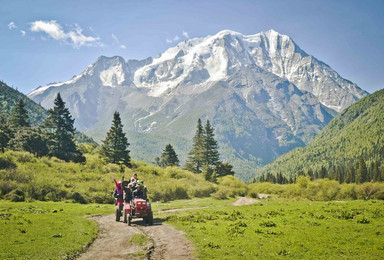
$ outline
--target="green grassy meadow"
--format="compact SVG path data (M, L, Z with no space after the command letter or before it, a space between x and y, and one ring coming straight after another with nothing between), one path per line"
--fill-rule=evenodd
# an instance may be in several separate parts
M315 202L311 201L299 201L275 199L258 203L253 205L237 207L224 205L191 211L180 211L172 213L162 213L161 217L179 229L183 230L196 247L198 259L278 259L282 258L303 259L384 259L384 201Z
M56 202L35 202L31 203L19 202L18 203L0 200L0 259L74 259L78 253L82 251L93 241L96 236L98 231L96 223L85 217L97 214L113 213L113 205L103 205L91 204L85 205L72 203Z
M157 202L153 204L155 218L172 225L185 232L187 238L191 240L196 250L196 256L200 259L273 259L287 258L298 259L384 259L384 201L371 200L337 201L327 202L300 200L289 200L276 198L263 200L253 205L236 207L231 205L234 200L216 200L212 198L195 199L189 200L179 200L165 203ZM102 204L83 204L59 202L18 202L0 201L0 259L73 259L91 243L97 234L97 225L87 217L97 214L113 214L113 206ZM164 209L195 208L190 210L169 212L163 211ZM133 243L141 243L142 237L138 237Z

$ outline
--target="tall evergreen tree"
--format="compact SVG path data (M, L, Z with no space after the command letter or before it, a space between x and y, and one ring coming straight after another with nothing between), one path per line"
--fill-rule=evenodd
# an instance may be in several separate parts
M358 162L358 166L356 172L356 183L363 183L367 181L368 176L368 172L366 164L363 158L361 157L360 157Z
M212 126L211 125L209 120L207 120L204 133L205 134L204 143L204 155L203 164L212 167L218 164L219 162L219 157L218 146L217 142L214 137L214 130Z
M30 125L28 121L29 117L28 115L28 111L25 109L25 105L23 99L19 99L18 103L14 106L11 112L11 114L9 118L9 122L8 122L12 128L16 129L17 128L25 127L29 127Z
M103 158L105 158L107 162L118 164L123 164L129 167L130 165L130 159L128 147L130 145L126 136L123 130L123 124L122 124L119 112L116 111L114 114L112 125L106 136L105 140L102 141L103 145L102 143L100 154Z
M195 136L193 138L193 143L191 151L188 154L188 158L186 164L186 169L196 173L201 173L204 162L204 158L205 142L204 130L201 121L199 117L197 124Z
M179 160L177 155L172 145L171 144L167 144L160 157L155 159L157 164L161 167L174 166L179 166Z
M85 158L80 151L76 146L74 139L75 129L73 125L74 124L74 120L70 114L69 110L65 107L65 103L62 99L59 92L54 102L54 108L48 110L48 116L44 124L48 131L49 147L49 154L65 161L84 162Z
M0 151L3 152L8 145L8 143L10 140L12 136L11 130L9 128L6 117L5 113L0 112Z

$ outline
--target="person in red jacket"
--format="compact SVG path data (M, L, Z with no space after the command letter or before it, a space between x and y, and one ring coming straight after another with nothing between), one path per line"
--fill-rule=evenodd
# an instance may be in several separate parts
M123 175L121 181L117 182L115 178L113 178L113 179L115 183L115 189L113 195L114 193L115 201L115 205L119 199L123 199L123 189L122 184L124 180L124 176Z

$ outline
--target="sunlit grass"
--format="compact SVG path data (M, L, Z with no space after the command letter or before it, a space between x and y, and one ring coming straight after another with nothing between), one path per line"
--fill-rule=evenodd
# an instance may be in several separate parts
M96 223L85 217L97 214L104 214L113 212L113 206L109 205L100 205L92 204L84 205L71 203L53 202L14 203L6 201L0 201L0 259L62 259L68 257L73 257L86 248L93 240L98 232Z

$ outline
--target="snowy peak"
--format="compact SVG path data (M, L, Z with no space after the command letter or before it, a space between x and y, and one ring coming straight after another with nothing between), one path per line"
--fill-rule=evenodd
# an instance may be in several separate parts
M246 35L230 30L223 30L214 35L186 40L167 50L156 57L140 61L130 60L126 62L120 56L110 57L101 56L81 74L66 82L48 85L40 88L30 93L31 97L41 94L47 90L65 85L70 85L85 81L91 81L93 85L113 88L120 86L134 85L138 88L146 89L145 93L152 97L159 97L181 92L191 94L203 93L207 88L198 87L204 83L226 81L238 72L250 67L262 69L294 84L302 91L309 92L317 97L322 104L338 112L342 110L368 93L343 78L329 66L304 52L289 36L271 30L251 35Z
M109 58L110 57L100 56L94 64L88 67L83 73L83 75L88 77L93 76L97 77L99 79L102 86L113 87L119 86L126 82L128 78L128 74L129 74L127 65L122 57L116 56Z
M304 52L290 37L272 30L252 35L246 35L230 30L223 30L212 36L187 40L168 50L157 57L150 63L138 69L135 73L133 79L135 85L140 88L148 88L150 96L158 97L180 88L186 88L190 85L194 85L209 82L225 81L235 73L247 67L258 67L274 74L282 79L286 79L297 86L300 90L309 92L318 97L320 102L327 107L339 112L368 93L360 89L354 84L342 78L329 66ZM194 93L198 93L204 89L194 88Z

